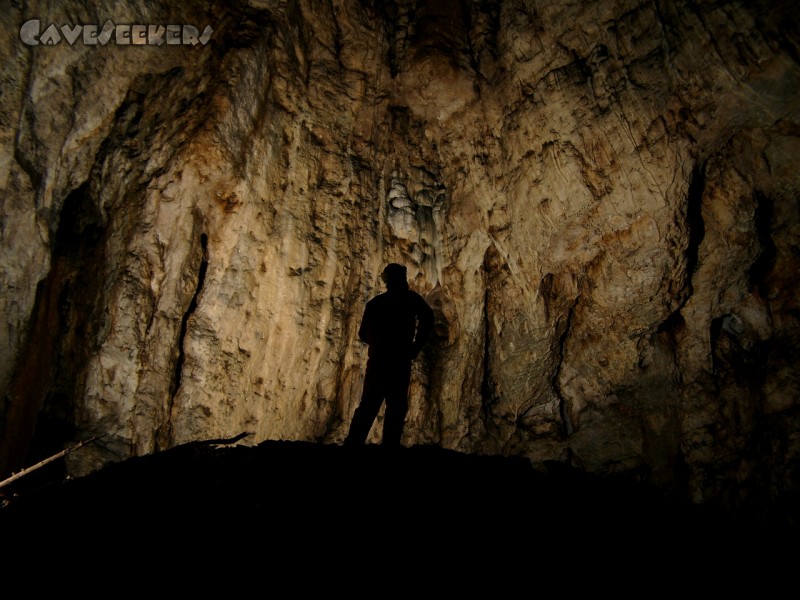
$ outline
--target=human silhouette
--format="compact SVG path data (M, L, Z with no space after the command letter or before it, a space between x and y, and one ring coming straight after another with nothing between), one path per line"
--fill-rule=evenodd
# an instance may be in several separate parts
M409 288L406 277L406 267L392 262L384 268L381 276L388 290L367 302L359 330L359 338L369 345L367 365L361 401L354 414L345 444L349 446L364 444L374 421L384 401L386 405L381 444L385 446L399 447L408 408L408 391L412 362L419 354L432 329L434 317L432 309L419 294Z

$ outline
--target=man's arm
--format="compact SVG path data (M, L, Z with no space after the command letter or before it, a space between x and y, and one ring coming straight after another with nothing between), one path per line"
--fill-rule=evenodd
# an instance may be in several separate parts
M361 322L360 327L358 332L359 338L362 342L369 344L371 340L372 319L370 307L370 303L367 303Z
M432 333L434 322L434 312L421 296L418 295L417 320L418 320L415 338L412 348L412 358L416 358L419 354L423 346Z

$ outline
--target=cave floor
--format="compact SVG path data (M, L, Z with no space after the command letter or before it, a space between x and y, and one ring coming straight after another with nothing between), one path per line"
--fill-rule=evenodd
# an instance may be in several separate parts
M488 565L520 573L546 571L553 567L608 564L636 573L656 573L670 581L678 574L729 569L736 574L771 555L788 559L785 547L796 553L796 531L765 529L712 511L665 498L642 483L624 479L604 479L555 464L545 473L533 469L527 459L468 455L427 445L388 450L374 444L356 448L306 442L268 441L252 447L197 442L107 466L88 476L42 487L8 499L0 514L4 550L19 560L33 552L42 560L41 547L59 548L59 563L68 557L94 560L130 553L163 552L168 547L171 554L253 558L261 548L281 549L282 560L322 560L328 567L337 563L381 562L397 554L453 561L469 573L485 573Z

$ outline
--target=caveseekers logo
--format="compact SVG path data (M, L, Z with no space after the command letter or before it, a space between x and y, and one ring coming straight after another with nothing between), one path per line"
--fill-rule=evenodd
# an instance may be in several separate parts
M206 45L211 37L213 30L211 26L206 26L201 34L198 28L191 25L143 25L139 24L127 25L117 25L108 19L101 29L95 24L81 25L66 24L59 27L52 23L43 29L40 19L31 19L23 24L20 30L20 38L27 46L55 46L64 41L71 46L78 42L88 46L105 45L113 39L116 45L152 45L156 46L167 45Z

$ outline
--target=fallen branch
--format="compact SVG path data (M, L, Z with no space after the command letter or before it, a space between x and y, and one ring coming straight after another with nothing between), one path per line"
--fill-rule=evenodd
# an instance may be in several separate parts
M87 440L81 442L75 445L45 459L31 466L20 471L8 478L0 482L0 488L5 486L42 467L65 456L69 453L83 446L92 442L98 438L98 435Z
M232 438L225 439L221 439L205 440L203 443L211 445L226 445L235 443L241 439L248 436L252 435L252 433L247 432L243 432Z

